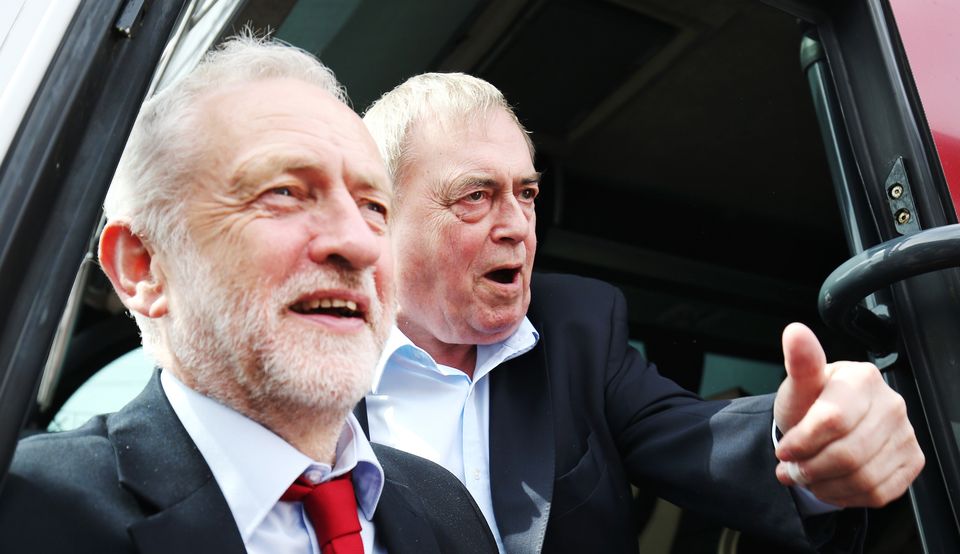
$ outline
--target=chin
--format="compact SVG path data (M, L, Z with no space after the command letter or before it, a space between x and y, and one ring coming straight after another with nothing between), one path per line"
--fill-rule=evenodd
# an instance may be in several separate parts
M374 369L379 357L379 349L374 338L370 336L345 338L333 336L316 336L309 340L316 348L305 349L292 342L286 345L288 348L269 353L263 361L264 383L264 393L297 405L332 411L348 411L371 387Z
M478 332L480 340L476 340L475 344L482 345L493 344L504 340L510 337L520 325L526 313L522 313L518 316L514 315L484 322L474 327Z

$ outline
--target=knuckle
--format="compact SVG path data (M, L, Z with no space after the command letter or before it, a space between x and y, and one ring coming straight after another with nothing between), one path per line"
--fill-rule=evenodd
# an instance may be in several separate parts
M873 491L866 495L866 507L873 508L880 508L887 504L889 500L881 492L877 491Z
M892 401L893 403L892 411L897 420L902 421L909 422L906 402L902 396L895 392L891 391L893 395Z
M894 442L899 446L898 450L905 459L917 461L922 465L924 462L924 455L918 444L915 432L912 427L908 426L902 431Z
M858 370L864 378L873 381L877 381L885 383L877 366L869 362L860 362L856 365Z
M849 424L845 415L839 407L834 406L824 409L821 415L821 420L820 424L823 430L832 435L844 434L848 429Z
M891 498L888 493L884 491L883 487L877 487L864 491L861 497L863 500L863 506L871 508L878 508L887 504ZM888 482L887 487L891 486Z
M911 463L908 466L909 473L911 482L917 477L925 466L925 456L921 450L917 447Z
M915 431L911 425L906 425L901 434L902 437L901 441L905 451L917 451L922 455L920 450Z
M851 473L860 468L860 461L859 457L854 449L848 446L837 447L833 454L833 466L844 473Z

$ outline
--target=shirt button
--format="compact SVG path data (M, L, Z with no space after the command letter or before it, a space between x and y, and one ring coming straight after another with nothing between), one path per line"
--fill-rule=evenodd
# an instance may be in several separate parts
M473 479L476 480L480 480L481 476L481 472L480 469L475 469L473 472Z
M317 469L309 469L304 475L311 483L316 484L321 481L323 476L321 471Z

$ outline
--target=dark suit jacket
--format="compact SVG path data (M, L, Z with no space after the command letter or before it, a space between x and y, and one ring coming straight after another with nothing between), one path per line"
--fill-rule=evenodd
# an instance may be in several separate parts
M629 344L625 301L618 289L599 281L571 276L535 274L532 284L532 301L527 315L541 336L536 348L491 372L489 436L492 498L497 525L508 552L637 552L637 534L629 483L654 492L676 504L714 518L731 527L802 550L810 548L809 538L820 544L825 536L833 537L834 518L816 518L816 529L805 529L789 490L776 482L772 438L772 395L732 401L706 402L659 375ZM859 528L851 530L853 541L862 540ZM845 551L846 533L836 546Z
M108 553L241 553L245 551L238 529L212 473L163 394L158 371L143 392L122 410L109 416L98 416L76 431L32 437L19 444L0 499L0 544L4 553L34 552ZM377 539L392 553L496 552L496 545L479 509L456 478L431 462L379 445L374 448L385 474L384 488L374 519Z

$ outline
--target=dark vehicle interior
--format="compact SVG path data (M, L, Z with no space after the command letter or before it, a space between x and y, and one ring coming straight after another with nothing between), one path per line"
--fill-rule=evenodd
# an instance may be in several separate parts
M502 90L533 137L544 178L538 202L538 270L577 273L613 282L627 295L632 336L664 373L686 387L707 396L772 393L783 374L779 332L791 321L805 322L819 335L830 359L865 359L863 347L821 324L816 308L818 291L825 278L850 255L809 86L800 65L800 43L813 25L763 3L744 0L430 0L250 1L235 10L221 37L249 23L316 54L338 74L358 111L405 78L426 71L461 71L484 77ZM89 255L57 351L52 355L26 433L46 430L69 397L98 370L139 345L138 332ZM668 517L640 492L637 510L662 531L645 544L656 552L715 552L724 541L720 527L679 513ZM875 513L867 552L921 551L907 498ZM746 538L737 551L752 551Z
M545 185L538 201L539 270L583 273L617 283L629 297L633 335L660 354L663 370L696 390L698 375L683 375L705 351L779 363L779 331L793 319L817 325L815 296L825 276L847 257L834 193L808 88L799 63L799 43L806 26L794 17L757 2L564 0L552 2L478 1L467 2L353 2L351 11L321 3L291 3L289 17L277 25L279 37L317 53L343 80L358 112L406 77L425 71L461 71L481 76L501 89L533 136ZM857 355L845 342L820 328L835 356ZM275 3L274 18L283 17ZM409 29L418 29L412 42Z

